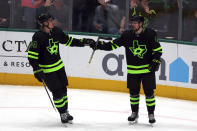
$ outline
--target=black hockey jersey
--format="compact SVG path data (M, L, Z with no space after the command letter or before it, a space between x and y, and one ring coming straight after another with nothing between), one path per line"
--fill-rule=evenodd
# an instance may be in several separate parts
M151 29L147 28L141 33L142 34L137 35L131 30L123 32L123 33L120 38L118 38L110 42L99 42L98 46L97 44L97 49L106 50L113 50L120 47L120 46L124 46L125 48L126 54L127 68L127 72L130 74L138 74L149 73L148 67L151 62L153 59L160 60L160 58L162 54L162 46L161 48L159 41L158 43L156 32Z
M60 57L59 50L59 45L60 43L66 46L76 46L80 47L84 46L82 42L78 39L76 39L68 35L64 34L64 32L60 29L56 27L52 29L49 34L42 31L35 32L32 38L32 41L29 46L28 53L28 59L30 63L30 64L33 68L34 73L36 73L42 71L45 73L55 72L56 71L64 67L64 65Z

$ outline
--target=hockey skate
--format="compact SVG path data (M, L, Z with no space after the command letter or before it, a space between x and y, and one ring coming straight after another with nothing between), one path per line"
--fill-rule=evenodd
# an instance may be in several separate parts
M148 115L149 121L149 122L152 126L156 121L154 115L155 114L150 114Z
M67 116L69 124L70 123L72 123L73 118L74 117L70 115L68 111L66 111Z
M61 122L64 123L72 123L73 118L74 117L70 115L68 111L67 111L64 113L60 114Z
M131 116L128 117L129 124L134 124L138 122L138 117L139 117L137 112L132 112Z

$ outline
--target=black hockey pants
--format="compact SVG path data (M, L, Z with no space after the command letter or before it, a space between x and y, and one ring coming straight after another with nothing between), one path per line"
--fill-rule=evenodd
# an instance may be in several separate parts
M155 73L147 73L145 74L134 74L136 75L128 74L127 77L127 88L129 88L130 94L130 102L131 108L133 112L137 112L139 111L139 107L140 95L139 96L140 90L140 85L142 84L143 89L146 97L146 102L148 113L150 114L154 113L155 108L155 104L154 89L156 89L156 84Z
M68 81L67 78L64 67L59 70L51 73L46 73L44 76L44 80L49 90L52 92L53 98L54 103L59 113L64 113L68 108L67 90Z

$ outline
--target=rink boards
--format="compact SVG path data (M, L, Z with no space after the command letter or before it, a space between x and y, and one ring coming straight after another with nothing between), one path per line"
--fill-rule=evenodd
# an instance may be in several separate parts
M98 90L111 91L124 92L128 92L128 90L126 86L126 81L120 81L108 80L96 79L84 78L72 77L68 77L69 83L69 88L84 89ZM195 89L189 88L179 87L164 85L157 85L157 89L155 91L156 96L160 96L172 98L183 99L188 100L192 100L197 101L197 90ZM0 82L1 84L12 85L25 85L42 86L42 84L36 81L33 75L25 74L13 74L1 73L0 76ZM143 93L143 92L144 91L140 92Z
M126 86L126 62L124 49L125 48L121 47L116 50L112 51L96 51L93 58L91 64L88 64L92 51L92 49L88 47L78 48L80 47L68 47L60 46L60 50L61 56L65 66L66 72L68 76L69 80L69 88L104 90L113 91L129 92ZM181 44L177 42L171 41L166 42L162 40L161 44L163 48L162 62L161 66L159 70L156 74L157 78L157 84L156 95L160 96L183 99L192 100L197 100L197 55L195 55L197 51L197 46L189 44ZM1 45L0 50L0 84L23 85L42 85L34 79L32 73L32 69L28 62L27 58L27 48L32 36L33 32L0 31L1 36L0 41ZM72 35L75 38L92 38L96 40L98 36L92 36L83 34L77 35Z

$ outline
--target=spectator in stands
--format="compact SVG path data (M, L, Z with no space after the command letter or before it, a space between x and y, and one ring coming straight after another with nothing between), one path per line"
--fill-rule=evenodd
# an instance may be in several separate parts
M133 13L135 13L135 9L140 5L140 0L130 0L130 9L133 9ZM132 14L132 16L134 15L136 14Z
M84 7L82 11L82 16L81 27L81 31L89 32L93 32L93 21L95 14L95 9L99 4L97 0L86 0L85 6Z
M73 31L89 32L93 32L93 20L95 13L95 8L99 5L97 1L98 0L74 0L73 3L73 14L72 18Z
M41 14L48 14L50 9L51 8L53 4L52 0L44 0L44 2L41 7L37 8L36 11L36 19L37 17L38 16Z
M138 15L144 16L145 20L144 23L143 27L144 25L144 28L148 26L149 22L149 21L151 18L152 17L156 15L156 14L155 10L151 9L151 7L149 5L149 0L130 0L130 10L129 14L133 14L129 16L133 16L137 14Z
M126 16L125 18L126 12L126 0L111 0L111 2L119 7L120 11L120 16L122 16L121 23L120 24L120 28L119 32L121 33L125 30L125 26Z
M191 30L192 32L191 33L193 37L192 40L192 42L197 42L197 29L196 31L197 27L197 9L195 10L194 11L192 22L191 24L193 28Z
M111 0L112 3L118 6L121 11L125 10L126 2L126 0Z
M16 2L15 0L14 14L13 12L12 16L14 19L11 23L10 21L11 25L9 26L16 28L24 28L25 23L24 22L23 17L24 19L24 11L22 7L21 9L21 0L17 0Z
M183 3L183 31L182 40L187 41L193 42L197 42L197 29L196 31L197 25L197 1L195 0L191 0L187 3Z
M10 1L5 0L1 0L0 3L0 26L1 28L5 28L9 27L9 23L10 13L9 3L8 2Z
M63 30L67 30L69 29L68 25L69 27L69 14L70 10L69 9L69 5L65 5L63 0L54 0L53 5L49 12L50 12L50 13L54 18L55 26L56 26L62 29Z
M36 28L36 19L35 21L36 15L36 8L38 8L42 5L44 1L42 0L21 0L21 5L24 9L24 16L25 24L25 28L29 28L33 29L31 28Z
M85 6L86 0L73 0L73 11L72 22L73 28L72 26L73 30L74 31L78 31L78 32L82 30L81 28L83 15L83 11Z
M101 4L100 5L96 7L95 11L95 15L93 23L96 30L96 32L102 33L119 34L120 34L121 22L121 17L119 13L119 8L118 6L111 3L111 0L99 0L97 1Z

